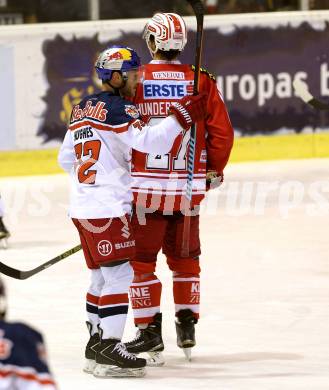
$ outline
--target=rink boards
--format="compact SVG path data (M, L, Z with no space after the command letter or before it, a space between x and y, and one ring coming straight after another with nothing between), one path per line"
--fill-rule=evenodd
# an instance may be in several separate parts
M329 133L322 132L317 134L288 135L274 136L260 136L240 138L236 138L230 161L231 162L258 161L267 160L298 159L320 157L329 157ZM43 150L17 151L11 152L5 151L0 153L0 167L1 165L0 177L9 176L18 176L48 174L63 172L57 162L58 148Z

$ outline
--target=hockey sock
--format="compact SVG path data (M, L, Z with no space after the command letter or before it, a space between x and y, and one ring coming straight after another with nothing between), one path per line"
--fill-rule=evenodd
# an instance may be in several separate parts
M155 274L135 274L135 277L129 291L134 317L134 321L136 325L143 324L148 324L152 322L155 314L160 312L160 305L161 297L162 285L160 281Z
M92 324L91 335L93 335L98 332L99 317L98 313L98 309L99 299L104 283L104 279L100 269L91 269L91 283L88 290L86 297L86 305L87 317L90 323Z
M137 324L139 329L146 329L148 327L148 323L141 323Z
M193 274L187 273L175 272L173 275L173 291L175 306L175 311L176 313L183 309L190 309L193 313L195 318L198 319L199 317L200 291L200 281L199 274Z
M105 281L99 301L99 308L100 326L103 332L102 338L106 339L113 338L121 340L123 334L127 316L129 299L128 298L128 290L133 278L133 270L128 260L126 263L112 267L100 267Z

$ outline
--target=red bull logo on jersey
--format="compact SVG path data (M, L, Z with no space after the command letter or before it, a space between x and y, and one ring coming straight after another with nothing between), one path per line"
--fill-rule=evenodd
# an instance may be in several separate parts
M78 105L74 106L73 111L72 109L71 123L77 120L78 120L82 119L86 117L104 122L106 119L106 115L108 111L104 108L106 103L102 102L98 102L95 106L92 105L92 101L88 100L84 108L82 108Z
M125 113L129 116L130 116L135 119L139 118L140 115L137 109L134 105L125 105Z
M180 99L185 96L193 92L193 81L160 80L146 80L143 85L143 91L144 99Z

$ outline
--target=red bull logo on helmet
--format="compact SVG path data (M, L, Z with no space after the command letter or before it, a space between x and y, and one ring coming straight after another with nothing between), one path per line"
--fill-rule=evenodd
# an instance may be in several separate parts
M131 60L131 53L129 50L122 48L112 48L114 49L110 49L107 55L108 62L109 61L118 61L122 60L123 61L127 60L127 61Z

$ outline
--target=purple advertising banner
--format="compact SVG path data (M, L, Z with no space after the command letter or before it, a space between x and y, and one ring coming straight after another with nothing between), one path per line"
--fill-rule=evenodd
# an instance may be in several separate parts
M297 78L307 83L314 95L329 102L329 22L324 22L322 28L314 28L311 23L305 21L294 25L289 23L275 26L254 25L236 26L224 34L219 28L205 28L203 52L203 66L217 77L217 83L227 105L235 131L238 135L245 136L264 134L279 134L291 132L300 133L306 128L329 129L329 112L318 112L307 106L295 95L292 84L293 80ZM135 48L145 63L150 61L150 55L140 33L122 31L115 39L101 42L97 33L91 37L75 37L71 39L64 38L60 34L51 39L46 39L43 43L42 49L45 60L44 70L48 85L47 93L42 98L46 104L38 132L45 142L52 140L62 140L72 107L84 96L98 90L93 67L97 54L109 45L122 44ZM195 46L195 31L189 31L189 43L180 58L182 62L193 63Z

